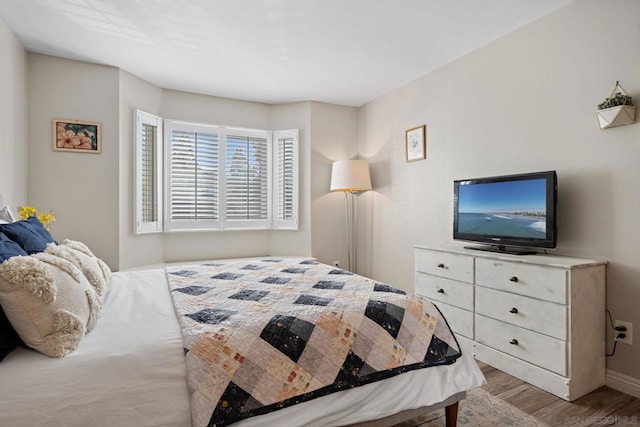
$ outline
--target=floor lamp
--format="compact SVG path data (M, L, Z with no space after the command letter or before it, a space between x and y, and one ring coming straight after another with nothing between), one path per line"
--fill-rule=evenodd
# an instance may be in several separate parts
M331 182L330 191L344 191L345 199L345 212L348 254L348 270L355 273L356 269L357 227L358 212L357 211L357 193L361 191L371 190L371 182L368 162L365 160L345 160L343 161L335 161L332 166Z

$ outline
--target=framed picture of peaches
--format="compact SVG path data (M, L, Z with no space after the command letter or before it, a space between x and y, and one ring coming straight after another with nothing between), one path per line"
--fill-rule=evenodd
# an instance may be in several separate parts
M93 153L97 154L101 153L101 122L96 122L79 120L59 119L53 119L53 151L59 151L85 153Z

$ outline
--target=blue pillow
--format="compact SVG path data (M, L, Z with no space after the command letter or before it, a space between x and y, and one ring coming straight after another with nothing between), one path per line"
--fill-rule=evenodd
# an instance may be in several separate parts
M0 361L2 361L6 355L19 346L23 344L22 340L13 328L11 324L8 320L1 306L0 307Z
M13 256L17 256L21 255L23 256L27 256L27 254L22 248L19 244L10 239L4 234L0 232L0 263Z
M35 217L31 217L26 220L19 221L8 224L4 224L0 225L0 232L4 233L7 237L20 245L23 250L30 254L41 252L45 250L48 243L53 243L54 240L50 233L46 230L41 222Z

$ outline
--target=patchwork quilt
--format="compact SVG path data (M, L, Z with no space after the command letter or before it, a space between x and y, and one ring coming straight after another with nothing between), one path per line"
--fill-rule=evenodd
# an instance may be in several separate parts
M452 363L462 354L460 348L440 311L428 301L385 284L305 258L265 259L212 262L167 267L166 272L175 308L180 320L185 350L193 426L221 426L335 392L391 377L411 370Z

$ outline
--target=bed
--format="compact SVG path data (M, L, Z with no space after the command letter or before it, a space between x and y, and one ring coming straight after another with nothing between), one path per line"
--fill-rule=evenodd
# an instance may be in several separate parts
M195 297L201 285L188 283L198 275L186 273L196 271L210 276L210 269L223 269L227 273L247 266L275 265L277 261L299 266L323 268L325 273L333 268L305 258L266 258L227 260L160 266L114 273L104 296L102 314L95 328L87 334L75 350L61 358L51 358L27 348L19 348L8 354L0 364L0 426L182 426L201 425L194 410L193 379L185 371L194 346L184 334L181 308L172 304L175 299ZM296 426L391 425L418 411L447 407L447 425L455 425L457 402L464 398L466 391L482 385L485 380L470 354L463 353L424 369L410 369L384 379L336 389L332 393L299 399L276 410L243 416L233 424L241 427L260 426ZM225 421L210 421L207 425L226 425ZM188 300L187 306L201 304L197 300ZM369 280L353 274L355 280ZM396 293L384 292L394 299ZM256 294L249 293L249 303ZM179 291L188 288L195 292Z

